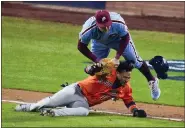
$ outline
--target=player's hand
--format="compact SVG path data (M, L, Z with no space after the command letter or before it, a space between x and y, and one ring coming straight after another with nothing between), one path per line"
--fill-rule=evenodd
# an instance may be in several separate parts
M134 117L147 117L147 115L145 111L141 109L139 110L140 109L136 109L135 111L134 109L133 116Z
M111 61L113 62L116 68L118 67L120 63L119 59L113 58Z
M103 65L100 63L96 63L90 66L86 67L86 73L87 73L91 75L93 75L98 72L102 70L103 66L102 68Z

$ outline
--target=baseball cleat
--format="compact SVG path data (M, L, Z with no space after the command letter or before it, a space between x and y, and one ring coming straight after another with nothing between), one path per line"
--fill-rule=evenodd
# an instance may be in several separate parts
M149 87L151 91L151 95L153 100L156 100L160 97L161 91L159 87L159 82L158 78L155 78L154 82L153 80L151 81L149 81Z
M40 110L40 115L43 116L49 116L54 117L55 115L54 111L52 111L51 107L50 109L48 108L44 108Z
M22 111L29 112L30 110L30 108L31 104L18 104L17 106L16 104L15 111Z

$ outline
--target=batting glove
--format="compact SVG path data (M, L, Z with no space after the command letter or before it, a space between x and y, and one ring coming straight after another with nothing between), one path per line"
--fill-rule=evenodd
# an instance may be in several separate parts
M133 112L133 117L147 117L147 115L145 111L141 109L139 110L140 109L135 109Z
M87 66L85 69L85 71L86 73L91 75L95 75L95 73L101 71L102 69L102 64L100 63L96 63L90 66Z

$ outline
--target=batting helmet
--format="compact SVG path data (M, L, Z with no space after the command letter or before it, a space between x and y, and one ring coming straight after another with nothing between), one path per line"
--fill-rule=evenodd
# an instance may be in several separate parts
M149 59L149 64L152 65L152 66L157 74L157 77L160 79L166 79L168 76L167 72L169 68L168 62L165 60L167 59L165 59L161 56L155 56L155 57L150 60Z

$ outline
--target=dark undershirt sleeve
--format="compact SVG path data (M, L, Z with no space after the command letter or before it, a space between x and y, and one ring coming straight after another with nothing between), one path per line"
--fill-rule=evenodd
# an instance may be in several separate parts
M124 37L122 37L120 41L120 45L118 50L116 54L116 57L114 58L119 59L120 57L123 53L126 47L129 42L130 39L129 34L128 32Z
M97 62L97 57L88 49L87 44L82 43L79 39L78 44L78 50L85 56L94 62Z

